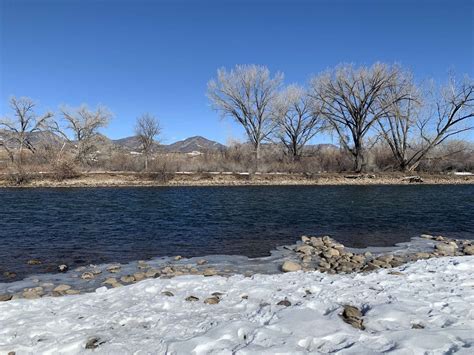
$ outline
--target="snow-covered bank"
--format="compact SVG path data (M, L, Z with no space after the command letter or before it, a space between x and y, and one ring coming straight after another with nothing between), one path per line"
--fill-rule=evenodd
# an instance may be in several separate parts
M149 279L130 286L107 290L101 288L95 293L73 296L27 300L22 299L0 303L0 352L33 353L71 353L90 352L84 348L89 339L96 338L100 353L118 354L135 352L142 353L200 354L213 353L324 353L331 352L372 354L390 350L402 354L425 353L472 353L474 343L474 256L422 260L393 269L364 274L332 275L315 272L299 272L286 274L220 277L182 276L169 279ZM339 315L347 303L363 309L365 330L358 330L343 322ZM215 292L223 293L218 304L208 305L202 301ZM285 299L292 303L289 307L276 304ZM193 302L184 300L191 295L200 299ZM161 294L169 290L174 296Z

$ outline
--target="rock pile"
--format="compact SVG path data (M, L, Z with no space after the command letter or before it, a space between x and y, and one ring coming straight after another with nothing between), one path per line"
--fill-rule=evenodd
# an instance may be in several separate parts
M422 235L423 238L432 240L436 242L433 251L429 252L420 252L402 255L392 254L386 254L375 256L368 252L361 254L353 253L346 250L344 246L328 236L320 237L313 237L303 236L300 244L293 249L302 263L287 260L281 265L281 270L285 272L289 272L302 270L307 271L318 270L322 272L333 273L342 273L363 272L376 270L382 268L388 268L397 267L408 262L435 257L446 256L474 255L474 247L470 240L454 240L440 236Z

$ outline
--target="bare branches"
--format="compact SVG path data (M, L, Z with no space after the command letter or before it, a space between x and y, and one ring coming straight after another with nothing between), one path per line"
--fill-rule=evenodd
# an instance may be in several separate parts
M1 144L9 155L11 160L15 162L15 155L12 148L18 147L18 164L21 165L23 160L23 152L25 148L34 153L35 148L30 140L32 133L44 130L48 127L50 120L53 116L53 113L47 112L42 115L37 115L34 110L36 103L29 98L25 97L18 98L12 97L10 100L10 106L13 112L13 118L7 118L0 119L0 128L4 129L3 139Z
M397 67L378 63L369 68L365 67L355 68L350 65L340 66L313 79L311 96L318 102L321 108L321 113L327 120L339 137L343 147L349 151L354 157L354 167L355 171L362 171L364 164L364 138L369 131L380 118L386 115L393 102L403 101L409 97L404 93L399 91L399 95L391 96L391 102L382 99L387 91L397 85L401 70Z
M80 161L84 161L89 153L93 150L94 145L94 141L98 136L98 130L103 127L106 127L112 116L109 110L105 107L101 106L97 107L95 111L91 110L85 105L81 105L78 109L73 109L65 107L61 108L62 115L67 124L67 128L73 133L74 138L77 142L78 151L77 154L76 159Z
M217 73L217 80L211 80L208 84L208 96L212 103L213 108L220 112L223 117L228 116L234 119L243 126L251 143L253 144L258 161L261 143L270 136L275 127L272 117L272 106L279 88L283 79L283 75L279 72L272 78L269 71L266 67L253 65L239 65L228 72L224 69L219 69Z
M290 85L278 95L275 101L273 113L274 120L277 126L276 135L281 142L285 147L290 156L297 160L301 157L302 151L305 145L318 133L324 129L323 120L319 112L321 108L317 107L304 88L296 85Z
M155 139L161 132L161 128L158 119L150 114L146 113L137 119L135 130L136 135L141 145L143 153L145 154L145 170L148 170L148 162L149 156L155 143Z

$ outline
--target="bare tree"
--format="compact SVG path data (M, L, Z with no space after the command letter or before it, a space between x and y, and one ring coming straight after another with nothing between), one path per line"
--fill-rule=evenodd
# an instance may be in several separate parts
M474 81L466 76L463 80L458 82L454 77L450 78L448 84L430 95L434 113L428 112L426 116L416 121L416 125L419 131L421 141L419 145L413 149L411 156L407 159L405 165L409 171L415 170L423 159L436 147L443 143L449 138L457 135L463 132L474 129Z
M283 75L279 72L272 78L270 72L266 67L254 65L238 65L228 73L224 68L217 71L217 80L211 80L208 84L208 96L211 101L214 108L221 113L222 116L228 116L233 118L244 127L249 140L253 145L255 152L257 164L260 157L260 151L262 142L270 136L275 127L274 121L272 119L272 106L279 88L283 79Z
M12 162L16 162L20 167L23 163L24 150L26 149L34 153L35 149L31 141L31 137L32 133L45 130L49 127L50 120L53 116L53 113L47 112L42 115L37 115L34 110L36 104L32 99L25 97L18 98L12 97L10 100L10 106L13 111L13 118L6 117L0 120L0 126L4 131L2 145L9 155ZM14 149L18 148L18 159L15 159Z
M283 91L278 96L274 106L274 119L277 125L276 136L285 147L289 155L295 160L300 160L304 146L318 133L324 129L323 120L319 113L319 110L307 93L305 89L297 85L290 85Z
M97 110L91 110L85 105L81 105L79 108L73 109L65 107L60 108L67 125L66 129L70 130L73 134L73 138L77 143L77 152L76 159L79 161L84 162L87 156L94 149L95 141L99 134L98 130L103 127L107 126L112 116L110 112L106 107L100 106L95 109ZM68 138L64 133L63 135Z
M360 172L365 167L364 156L366 147L364 139L374 125L380 118L385 116L392 103L379 100L387 89L397 84L397 78L401 72L400 67L377 63L369 68L365 67L355 68L351 65L340 66L312 80L312 89L311 96L321 105L321 113L327 120L339 137L342 146L354 157L354 170ZM400 92L400 96L391 97L394 102L409 98L407 94Z
M156 144L155 139L161 132L161 128L159 122L157 118L147 113L145 113L137 119L135 130L136 135L141 145L141 149L145 156L145 170L148 170L148 160L153 147Z
M414 129L422 107L422 98L419 90L413 83L412 77L408 74L398 76L398 84L388 88L383 96L382 101L388 103L389 107L384 116L378 120L378 128L381 136L390 149L390 150L399 170L403 171L407 170L409 163L409 154L413 147L412 145ZM401 100L397 100L400 96L408 94L408 99Z

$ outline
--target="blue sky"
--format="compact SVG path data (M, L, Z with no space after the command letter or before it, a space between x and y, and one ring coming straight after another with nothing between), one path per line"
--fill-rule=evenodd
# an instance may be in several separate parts
M337 1L267 1L263 0L245 1L162 1L14 0L0 0L0 115L7 113L7 101L10 96L28 96L38 101L41 109L55 109L62 104L77 106L84 103L94 106L100 103L109 107L116 116L104 133L113 139L131 135L136 117L146 111L159 117L164 128L163 142L170 142L194 135L201 135L224 143L230 138L244 139L243 130L229 120L222 121L211 108L205 94L207 83L221 66L229 68L237 64L264 64L271 70L284 72L286 83L306 83L311 75L343 62L368 65L376 61L397 62L412 70L418 80L433 78L444 82L450 69L460 74L474 74L474 2L453 0L439 1ZM329 137L322 137L319 141L328 141Z

